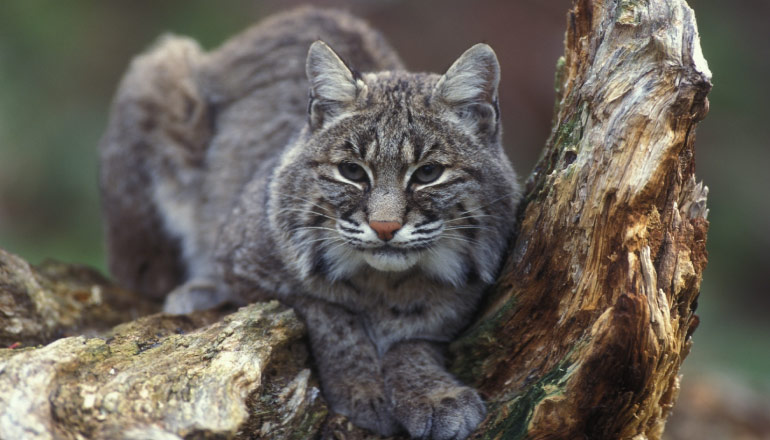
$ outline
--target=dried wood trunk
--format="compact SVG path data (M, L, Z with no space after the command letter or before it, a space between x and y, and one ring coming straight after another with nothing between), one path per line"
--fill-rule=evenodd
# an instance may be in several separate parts
M483 391L490 412L475 438L658 439L678 394L680 364L688 353L697 320L694 311L706 255L706 188L694 181L694 129L707 112L710 74L700 49L693 13L683 0L575 0L568 15L565 54L557 66L554 128L541 159L528 181L527 195L519 213L520 229L509 259L477 323L452 345L454 372ZM222 318L222 310L181 317L150 316L117 327L101 337L67 337L40 348L0 349L0 438L335 438L356 439L372 437L337 415L330 418L311 371L301 325L292 312L272 303L254 305ZM126 302L122 292L115 290L118 300L100 299L114 291L88 272L36 269L0 252L0 340L43 344L68 333L112 325ZM134 313L152 309L137 300Z
M454 345L456 371L481 389L493 408L478 437L494 438L505 432L505 438L660 438L667 417L677 397L680 365L690 348L690 337L699 322L694 312L706 256L706 187L694 182L694 125L707 114L710 73L702 55L693 13L683 0L603 1L578 0L569 13L565 56L558 61L555 125L541 159L529 179L520 232L510 258L482 320Z

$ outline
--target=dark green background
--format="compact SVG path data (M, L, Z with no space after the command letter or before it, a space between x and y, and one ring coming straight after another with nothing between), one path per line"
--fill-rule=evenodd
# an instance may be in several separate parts
M295 2L215 1L78 1L8 0L0 3L0 246L35 262L47 257L105 268L98 203L95 147L104 128L111 96L131 57L145 49L160 33L168 31L196 38L209 49L250 24ZM770 183L767 110L770 56L770 2L761 0L738 2L692 0L702 37L703 51L714 74L710 113L697 132L697 174L711 189L709 201L711 227L708 238L710 262L705 273L699 310L703 323L695 334L695 349L685 365L689 369L736 372L758 387L770 388L770 338L768 280L770 276ZM469 46L480 41L491 43L498 53L504 71L501 92L506 145L519 172L525 176L531 168L549 132L553 95L553 74L556 58L561 54L567 1L389 1L325 2L353 10L385 33L412 70L442 71Z

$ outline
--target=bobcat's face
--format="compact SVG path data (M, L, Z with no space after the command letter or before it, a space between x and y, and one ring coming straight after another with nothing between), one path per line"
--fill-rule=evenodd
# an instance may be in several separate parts
M487 205L495 198L510 197L511 187L507 188L507 193L495 196L493 181L487 181L495 175L497 166L479 157L479 148L486 148L434 111L411 108L409 102L379 105L352 115L318 135L318 145L328 145L327 150L311 165L320 199L326 201L332 218L323 223L336 230L329 233L330 241L340 245L327 253L330 258L347 259L349 269L352 262L361 261L380 271L404 271L418 265L440 278L453 280L467 273L468 248L474 245L484 246L482 235L500 235L503 231L495 231L496 221L487 221L494 215Z
M382 272L401 272L419 270L441 281L459 285L473 278L491 282L509 233L517 192L512 170L499 145L499 121L496 100L452 102L445 94L468 92L441 89L451 71L445 76L388 72L357 77L351 73L355 94L351 102L343 106L339 95L329 104L312 95L310 128L285 158L273 186L276 220L290 241L297 246L298 265L304 274L320 274L333 279L344 279L366 266Z

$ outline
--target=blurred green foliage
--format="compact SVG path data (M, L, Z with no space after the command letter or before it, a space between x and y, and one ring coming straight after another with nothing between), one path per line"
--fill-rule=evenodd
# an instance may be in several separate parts
M244 14L203 1L173 2L100 2L92 1L64 2L33 0L0 3L0 246L20 254L33 262L50 257L71 261L77 261L104 268L97 186L97 165L95 149L105 125L110 98L119 78L132 56L146 48L158 35L170 29L194 35L205 45L217 43L236 30L246 26L258 12ZM241 11L251 2L241 2Z
M0 3L0 246L35 262L48 258L80 262L104 269L97 185L96 145L105 126L111 96L130 59L166 31L193 36L208 49L266 15L296 2L231 0L227 2L193 1L99 1L10 0ZM714 88L710 96L711 112L697 130L697 174L710 188L709 265L705 272L699 311L703 323L695 335L695 349L686 367L738 368L749 377L770 385L770 325L765 315L770 306L768 291L770 232L770 173L766 168L770 162L767 79L770 75L770 29L765 22L770 13L770 1L754 0L731 4L713 0L690 0L699 22L704 53L714 74ZM552 2L487 0L477 2L449 1L363 0L324 2L353 9L383 31L413 68L439 70L473 42L488 41L496 48L503 64L502 100L507 142L517 169L524 176L531 168L549 130L554 62L560 54L567 1Z

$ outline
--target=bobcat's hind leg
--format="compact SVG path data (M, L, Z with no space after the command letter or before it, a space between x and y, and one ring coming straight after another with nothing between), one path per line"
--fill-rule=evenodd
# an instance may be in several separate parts
M122 286L159 300L191 276L185 257L185 247L195 226L195 220L189 215L180 216L178 206L186 207L188 212L195 213L205 152L211 136L211 112L197 79L197 69L203 54L196 42L186 38L166 36L146 53L134 59L114 98L108 128L100 143L100 186L110 272ZM158 194L167 195L162 201Z

